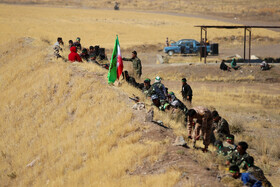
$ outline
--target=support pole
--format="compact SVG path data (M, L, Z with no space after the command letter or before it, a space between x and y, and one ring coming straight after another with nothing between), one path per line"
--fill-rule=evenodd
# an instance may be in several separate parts
M244 63L246 59L246 26L244 29Z
M206 65L206 60L207 54L206 56L207 52L207 42L206 44L207 38L207 28L204 29L205 34L204 43L205 50L204 51L204 62Z
M201 58L202 50L202 28L201 26L200 39L200 61L202 61L202 56Z
M248 29L249 33L249 65L251 61L251 29L252 28Z

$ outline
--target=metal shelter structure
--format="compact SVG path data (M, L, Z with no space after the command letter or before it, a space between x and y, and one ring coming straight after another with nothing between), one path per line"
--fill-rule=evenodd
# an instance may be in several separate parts
M225 26L211 25L205 26L207 25L205 25L194 26L196 27L200 27L201 28L200 37L200 46L203 46L205 47L204 54L204 63L206 63L207 53L206 47L207 43L206 44L207 38L207 30L208 28L223 29L244 29L244 63L246 59L246 42L247 30L249 33L249 57L248 61L250 64L251 60L251 37L252 29L255 28L268 28L266 29L279 28L280 30L280 26ZM205 36L203 41L202 35L203 37L203 30ZM200 62L202 59L202 55L200 55ZM200 49L202 54L202 47Z

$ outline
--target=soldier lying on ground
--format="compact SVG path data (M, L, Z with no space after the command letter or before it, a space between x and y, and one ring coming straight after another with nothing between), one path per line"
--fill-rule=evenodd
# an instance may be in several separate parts
M236 179L240 179L243 183L244 186L257 187L261 187L262 185L263 184L252 175L249 173L240 173L240 168L238 166L234 165L230 167L229 170L232 175L232 177Z
M192 130L192 126L194 119L196 119L195 130L194 128L193 137L193 147L195 147L196 141L199 140L200 137L203 137L203 143L204 145L203 152L207 152L208 151L208 147L210 143L210 136L212 128L212 122L213 124L212 116L210 110L204 107L200 106L196 107L195 107L187 112L188 118L188 133L190 137L191 135Z
M222 141L218 140L216 140L214 144L214 145L216 149L218 154L224 156L226 156L228 151L230 150L226 147L224 147Z
M151 80L148 78L144 80L144 85L142 89L142 91L147 97L148 91L151 87Z
M178 99L173 92L169 92L168 95L167 100L168 98L168 101L172 107L181 111L182 111L182 115L183 113L185 120L184 118L185 123L184 125L186 128L187 124L187 113L188 109L183 102Z
M250 157L247 157L245 161L246 163L245 167L247 168L247 173L250 173L252 175L258 180L262 182L262 186L267 187L272 187L272 184L268 181L263 172L260 168L254 165L254 158L252 156L248 156Z
M155 82L148 91L148 92L147 96L150 97L153 95L157 95L158 99L159 98L162 105L165 103L166 103L166 98L167 94L165 86L161 83L161 79L158 75L155 79Z
M155 94L151 96L151 98L153 105L159 108L161 105L160 100L156 94Z
M124 71L122 74L123 76L123 80L124 78L126 82L131 85L135 87L138 87L139 84L136 82L134 77L129 76L128 71Z
M247 168L245 167L246 161L245 161L249 155L246 151L248 147L248 144L245 142L239 142L237 147L235 151L230 155L228 157L226 162L226 166L227 165L233 166L231 165L236 165L241 169L242 169L246 170Z
M234 135L230 134L226 137L226 142L223 143L223 146L228 148L227 156L228 155L230 155L236 150L237 146L238 145L234 144Z

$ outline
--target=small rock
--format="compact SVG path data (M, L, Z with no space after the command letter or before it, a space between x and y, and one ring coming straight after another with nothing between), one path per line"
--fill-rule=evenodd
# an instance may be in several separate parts
M153 121L154 113L154 108L152 108L146 113L145 122L152 122Z
M183 136L177 136L175 142L174 141L173 145L178 146L182 146L186 145L186 141L185 141Z
M143 110L145 108L145 104L143 102L139 102L135 104L134 104L132 108L135 110Z

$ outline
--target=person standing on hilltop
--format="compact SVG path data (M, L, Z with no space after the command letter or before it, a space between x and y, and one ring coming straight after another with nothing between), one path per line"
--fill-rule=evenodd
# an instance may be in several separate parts
M133 65L133 72L134 76L137 76L135 77L140 78L142 74L142 67L141 60L137 57L137 53L138 52L134 51L132 53L132 58L122 58L123 61L131 61Z
M210 143L210 137L212 128L213 118L212 120L212 115L210 110L206 108L201 106L197 106L192 109L188 110L187 114L188 120L188 135L190 139L192 138L193 140L193 145L194 149L196 146L196 141L200 139L201 136L203 139L203 143L205 147L202 149L204 153L208 151L208 147ZM196 119L195 128L193 133L193 137L192 137L191 137L194 120L195 119Z
M58 37L57 40L57 42L55 43L53 47L54 51L54 56L58 58L62 58L62 57L59 52L62 51L62 47L61 49L60 45L64 45L64 43L61 37Z
M192 101L192 95L193 97L192 91L192 87L191 89L190 85L187 84L187 82L186 78L183 78L182 81L182 91L181 89L182 96L184 101L188 101L190 104Z

